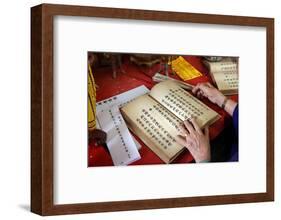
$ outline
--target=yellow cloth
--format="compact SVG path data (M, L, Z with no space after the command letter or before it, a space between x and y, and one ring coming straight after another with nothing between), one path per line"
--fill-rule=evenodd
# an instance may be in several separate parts
M90 65L88 67L88 129L91 130L95 129L96 127L96 91L94 78L92 72Z
M178 58L172 61L172 69L179 77L185 81L185 80L189 80L203 75L188 62L181 56L178 57Z

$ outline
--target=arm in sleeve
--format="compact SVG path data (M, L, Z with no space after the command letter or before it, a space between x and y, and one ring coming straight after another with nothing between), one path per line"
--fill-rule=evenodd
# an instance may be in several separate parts
M235 111L234 109L232 120L233 118L233 124L236 135L238 136L238 122L239 122L238 118L239 120L238 115L238 104L235 108Z

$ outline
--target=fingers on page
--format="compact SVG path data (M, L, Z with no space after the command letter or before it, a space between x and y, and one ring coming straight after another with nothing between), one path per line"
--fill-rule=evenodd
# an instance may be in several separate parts
M186 146L186 141L184 137L180 135L177 135L176 138L175 137L177 143L183 146Z
M200 89L198 85L197 83L197 85L193 87L192 92L193 94L197 94L198 90Z
M196 118L191 118L191 120L190 120L194 128L199 134L203 134L202 130L201 129L195 119Z
M179 135L177 135L176 138L175 137L177 143L185 147L189 150L192 155L193 155L196 150L197 149L194 149L193 145L189 145L187 141L187 139L190 137L187 137L185 138Z
M193 133L194 132L194 128L193 127L189 121L185 120L184 123L185 127L188 131L189 133Z

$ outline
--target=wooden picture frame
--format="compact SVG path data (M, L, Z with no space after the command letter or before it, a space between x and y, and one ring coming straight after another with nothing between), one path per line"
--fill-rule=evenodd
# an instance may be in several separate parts
M224 204L272 201L274 200L274 19L266 18L202 14L156 11L93 7L44 4L31 8L31 211L41 215L48 215L71 214L114 211L147 209L181 207ZM58 15L63 16L74 16L127 19L140 20L195 23L262 27L266 28L266 122L266 193L256 193L194 197L172 198L164 198L145 200L138 200L114 202L113 201L94 203L86 203L59 205L54 205L53 198L54 194L53 185L53 160L54 156L53 145L53 109L54 105L53 100L53 86L54 82L53 73L53 18Z

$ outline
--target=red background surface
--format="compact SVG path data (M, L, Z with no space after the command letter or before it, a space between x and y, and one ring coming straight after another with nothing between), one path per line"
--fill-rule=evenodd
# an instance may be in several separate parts
M160 64L155 65L151 68L140 67L130 62L127 56L122 57L122 67L126 73L118 72L114 80L112 76L112 68L110 67L100 68L93 71L95 81L98 86L96 93L97 95L97 101L99 101L124 92L139 86L144 85L150 90L156 83L153 82L151 77L155 74L155 72L161 68ZM95 143L89 143L88 150L88 167L99 166L112 166L113 164L111 157L105 146L96 146ZM211 140L217 137L222 131L231 121L230 116L223 110L206 99L201 100L211 108L220 114L221 118L209 127ZM191 84L195 85L200 82L212 82L208 71L202 63L201 61L202 57L192 56L185 56L183 57L204 75L191 80L185 81ZM161 164L165 163L143 143L138 137L133 134L142 146L140 150L141 159L129 165ZM172 162L175 163L188 163L193 162L193 158L190 153L186 150ZM238 100L238 96L235 95L228 97L236 101ZM179 80L178 76L170 74L169 76Z

